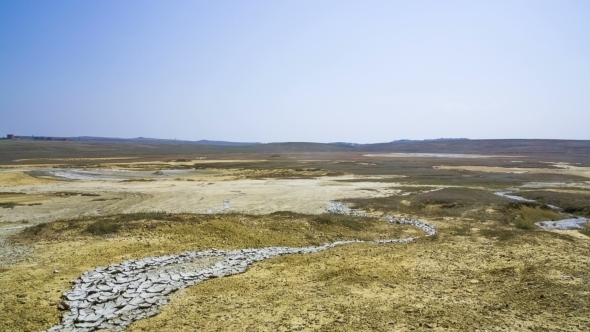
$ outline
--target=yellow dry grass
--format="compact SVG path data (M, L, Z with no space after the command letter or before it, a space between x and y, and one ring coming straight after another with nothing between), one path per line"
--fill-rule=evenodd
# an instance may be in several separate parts
M52 180L36 178L28 175L23 172L0 172L0 187L8 187L28 185L36 185L50 183L56 182Z
M524 229L535 229L538 227L533 223L541 221L550 221L561 220L565 218L565 216L556 212L555 210L546 208L542 208L535 206L522 206L517 210L513 211L514 219L510 221L511 224L516 225L516 227Z
M39 203L49 199L56 198L52 195L38 194L22 194L4 193L0 193L0 203L6 203L10 202L18 204L24 204Z
M114 238L100 238L83 233L84 226L93 221L79 222L75 228L58 231L68 223L52 223L45 227L56 229L50 232L45 228L37 236L24 232L19 237L19 243L34 244L35 250L33 256L21 263L0 268L0 331L32 331L46 329L59 322L61 313L56 308L61 293L71 288L69 281L78 278L84 271L129 259L134 259L157 255L178 253L189 250L224 249L235 249L284 245L301 246L357 237L407 237L420 235L415 229L408 227L393 227L382 221L359 232L336 225L315 224L304 216L288 216L251 217L238 215L220 216L202 216L202 221L191 222L139 221L134 222L136 227L130 228Z
M291 255L259 263L243 274L201 283L173 296L170 304L165 306L159 315L133 324L129 331L186 331L195 330L218 331L363 331L451 330L458 331L489 330L587 330L590 326L590 314L588 285L581 276L588 274L587 255L590 249L589 241L566 240L539 232L540 237L526 236L518 240L501 243L483 238L442 236L435 240L422 240L416 243L383 245L365 244L350 245L311 255Z
M159 315L134 323L130 331L177 331L181 330L274 331L302 330L309 331L401 331L418 329L451 330L543 330L571 329L582 330L590 328L590 290L584 276L589 275L590 240L586 237L574 237L552 232L522 232L508 240L481 237L476 231L456 235L444 222L438 222L442 232L438 236L406 244L353 244L310 255L289 255L254 264L245 274L207 281L175 294ZM22 243L38 240L34 255L27 261L0 269L0 330L12 331L41 330L59 322L60 313L56 308L61 293L71 287L69 282L87 270L132 258L214 248L227 249L283 245L300 246L322 241L348 238L354 234L364 237L404 237L418 235L412 228L379 224L356 231L339 223L314 222L314 216L287 214L254 217L242 215L201 216L202 220L174 221L132 221L134 225L113 238L92 237L81 230L92 221L81 221L66 230L67 222L51 223L36 236L25 233L19 238Z

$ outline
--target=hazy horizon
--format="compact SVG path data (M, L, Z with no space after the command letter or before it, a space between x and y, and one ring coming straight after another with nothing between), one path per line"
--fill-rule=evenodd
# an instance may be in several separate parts
M438 138L396 139L388 141L384 141L366 142L362 143L351 141L308 141L304 140L296 141L270 141L266 142L252 141L232 141L220 139L221 140L211 140L206 138L195 140L164 137L146 137L142 136L134 137L98 136L85 135L77 136L51 135L21 135L14 133L9 133L15 136L15 139L58 139L72 139L70 140L81 139L97 142L103 140L107 141L110 140L155 140L168 141L191 142L219 142L247 144L300 143L337 144L373 144L392 143L397 142L401 143L406 142L422 142L445 141L470 141L493 140L542 140L565 141L586 141L586 139L566 139L556 138L552 139L540 138L482 138L478 139L464 138ZM0 134L0 139L5 139L7 135L1 136Z
M142 137L187 140L212 140L261 143L294 141L376 143L404 139L468 138L473 139L534 138L539 139L590 139L590 19L590 1L409 2L387 1L292 1L220 2L168 1L80 2L4 1L0 3L0 137L6 134L52 136Z

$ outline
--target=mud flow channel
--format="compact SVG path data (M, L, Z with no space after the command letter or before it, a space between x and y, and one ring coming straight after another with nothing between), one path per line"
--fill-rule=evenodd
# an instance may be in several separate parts
M251 264L275 257L288 254L305 254L314 253L350 243L370 242L375 243L399 243L415 241L416 237L375 241L362 241L358 240L340 241L322 245L298 248L284 247L273 247L227 251L215 249L197 252L186 252L179 254L125 261L119 264L113 264L105 268L100 267L85 273L75 281L73 289L63 294L62 309L67 310L62 319L62 323L47 330L51 332L62 331L92 331L102 329L121 331L135 321L153 316L159 312L159 307L167 303L169 294L176 291L213 278L219 278L245 272ZM423 230L428 237L437 233L436 229L422 221L414 219L385 217L391 223L408 224Z

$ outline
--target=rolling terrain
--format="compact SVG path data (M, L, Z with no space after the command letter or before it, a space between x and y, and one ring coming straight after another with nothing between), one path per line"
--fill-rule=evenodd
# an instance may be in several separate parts
M105 327L135 331L187 330L340 331L478 330L501 331L581 331L590 329L590 226L582 221L578 229L545 229L538 223L590 217L590 143L586 141L508 140L398 142L364 145L301 143L277 143L240 146L220 146L165 142L76 142L1 140L0 152L0 330L15 331L75 328L82 331ZM105 274L104 289L84 293L78 290L93 273ZM199 280L193 284L167 288L183 266ZM195 261L177 260L167 270L153 262L190 257ZM118 281L137 291L136 296L115 285L119 272L126 277ZM238 260L248 261L243 269L232 270ZM146 299L165 292L152 304ZM210 271L227 271L211 278ZM145 264L154 264L154 271L144 268Z

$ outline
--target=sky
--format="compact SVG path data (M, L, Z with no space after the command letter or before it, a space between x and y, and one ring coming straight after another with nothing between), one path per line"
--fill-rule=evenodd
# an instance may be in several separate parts
M372 1L262 0L240 1L112 1L53 1L1 0L0 5L0 135L142 137L260 142L304 141L373 143L404 139L424 139L458 137L477 139L523 138L590 139L590 1Z

